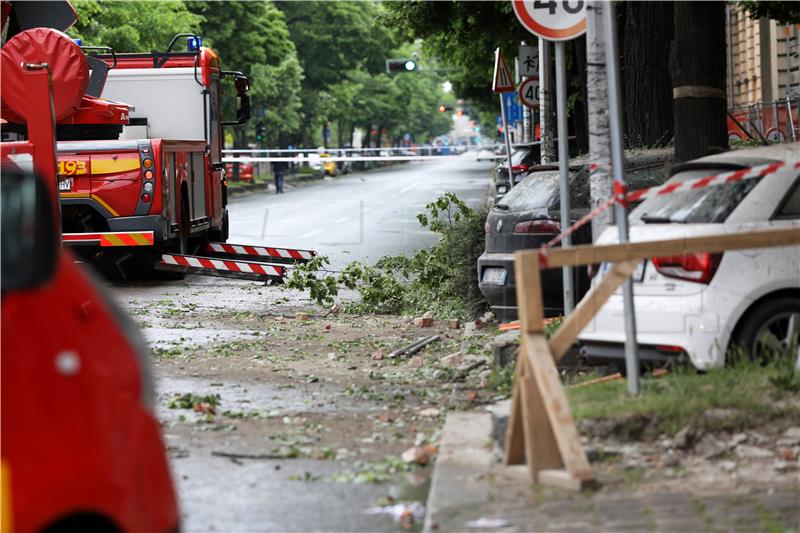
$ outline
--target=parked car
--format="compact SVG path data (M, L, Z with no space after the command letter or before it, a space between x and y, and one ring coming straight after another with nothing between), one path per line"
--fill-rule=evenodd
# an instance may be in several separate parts
M538 248L562 231L560 220L559 172L556 164L531 173L500 200L489 212L485 226L486 237L484 253L478 258L477 269L480 290L489 302L494 313L501 320L517 319L517 309L513 252L518 250ZM627 179L631 190L662 184L667 178L667 166L672 159L671 150L651 150L628 156L626 160ZM590 167L586 158L570 161L570 188L571 218L574 222L590 210L589 180ZM562 273L558 270L545 270L543 274L543 301L546 314L551 316L563 313L563 294ZM590 286L586 268L576 268L574 272L574 294L576 303ZM591 228L587 224L572 235L572 243L591 243Z
M765 356L771 351L786 352L798 358L798 336L800 332L800 246L794 246L655 258L645 261L634 276L634 302L640 358L646 364L661 363L676 358L689 360L699 369L724 366L728 349L738 345L753 357ZM775 227L796 227L800 232L800 171L790 164L774 175L646 199L631 214L630 240L643 241L738 232ZM800 158L800 142L728 152L673 166L671 183L777 161L797 162ZM624 335L621 294L614 294L579 337L583 353L593 360L618 362L622 367ZM616 242L616 231L609 230L600 236L598 243Z
M252 181L254 176L254 165L251 163L226 163L225 166L226 175L232 182L234 174L234 165L238 165L239 167L238 181Z
M494 193L495 201L499 201L511 188L522 180L531 171L531 167L539 164L541 160L540 142L536 142L531 144L515 145L512 149L511 162L514 179L513 183L509 180L508 171L508 158L501 160L495 167Z

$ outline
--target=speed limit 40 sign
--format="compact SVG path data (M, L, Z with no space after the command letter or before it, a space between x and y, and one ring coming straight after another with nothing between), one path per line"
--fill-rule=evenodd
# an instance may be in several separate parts
M518 19L527 30L541 38L552 41L566 41L582 35L586 30L586 2L582 0L550 0L546 1L540 0L513 0L513 8Z
M539 83L538 77L529 78L522 82L518 90L519 99L522 104L530 108L538 108L540 102Z

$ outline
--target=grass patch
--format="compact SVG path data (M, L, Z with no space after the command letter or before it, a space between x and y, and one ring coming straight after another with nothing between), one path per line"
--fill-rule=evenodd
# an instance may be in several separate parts
M762 425L776 418L800 416L800 394L785 386L788 360L762 364L742 360L726 368L700 373L689 367L678 368L670 375L660 378L642 378L642 394L637 397L627 396L625 380L606 382L578 388L567 388L567 396L576 420L601 418L618 419L638 415L651 418L652 432L672 434L688 424L698 429L717 430L731 430ZM703 416L707 411L713 408L730 410L732 416L718 417Z

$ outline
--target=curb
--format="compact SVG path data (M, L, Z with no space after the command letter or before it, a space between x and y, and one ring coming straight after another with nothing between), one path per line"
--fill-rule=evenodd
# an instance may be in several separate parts
M439 454L436 461L427 502L427 510L423 532L463 531L467 521L479 519L483 508L488 501L489 493L488 475L494 460L490 440L492 421L489 412L450 412L447 416L440 441Z

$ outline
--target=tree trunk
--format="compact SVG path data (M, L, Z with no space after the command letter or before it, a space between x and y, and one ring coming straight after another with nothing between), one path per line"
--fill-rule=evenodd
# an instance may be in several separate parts
M590 196L592 209L609 200L612 196L612 184L610 152L610 140L608 86L608 81L605 60L604 34L601 10L610 6L606 1L596 0L589 3L587 13L587 84L589 111L589 131L590 161L597 166L590 176ZM607 228L611 225L611 210L607 210L592 219L592 228L593 242Z
M540 38L539 42L540 72L540 124L541 146L541 163L551 163L558 160L554 140L556 136L555 109L555 82L551 57L552 44Z
M727 102L725 92L725 2L676 2L674 12L675 35L670 53L670 69L672 77L675 136L675 161L680 162L703 156L711 152L727 148L728 142L726 127Z
M626 146L631 147L659 147L667 145L674 135L671 84L669 69L670 44L674 37L673 26L674 3L665 1L627 2L619 5L627 10L624 25L623 59L622 74Z
M365 148L369 148L371 147L372 135L372 126L368 124L368 125L365 126L365 132L364 142L362 143L362 147Z
M584 154L589 152L588 115L588 99L586 65L586 38L582 36L573 40L573 61L571 62L568 74L570 79L575 79L579 80L580 92L580 99L576 101L572 111L573 125L576 138L576 147L578 153Z
M377 130L376 145L377 148L380 148L382 140L383 126L381 125L380 124Z

